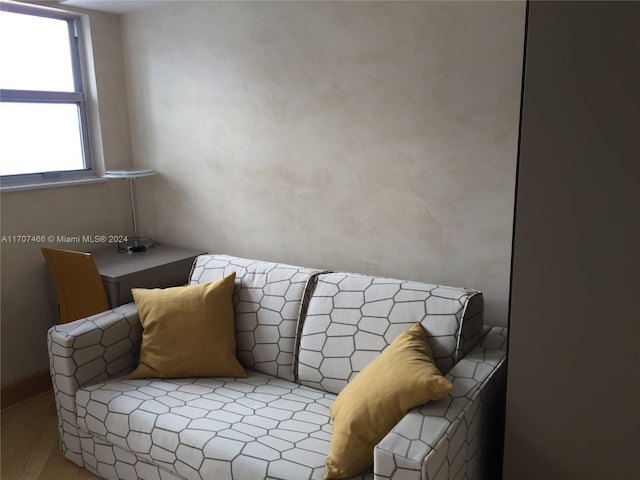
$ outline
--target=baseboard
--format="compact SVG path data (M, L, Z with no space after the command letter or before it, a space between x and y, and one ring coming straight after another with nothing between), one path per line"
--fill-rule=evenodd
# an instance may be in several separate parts
M19 403L52 389L50 373L46 370L32 375L16 382L3 386L0 391L0 408L3 409Z

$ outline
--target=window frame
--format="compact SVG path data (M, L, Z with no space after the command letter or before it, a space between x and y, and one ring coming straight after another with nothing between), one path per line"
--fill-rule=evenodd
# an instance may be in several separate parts
M92 136L88 88L90 76L87 66L87 52L88 32L86 38L83 23L85 14L29 4L3 1L0 7L0 11L37 16L66 21L68 26L69 42L71 52L74 92L7 89L0 89L0 102L22 103L67 104L77 105L78 111L78 123L84 167L76 170L51 170L43 172L6 175L0 175L0 190L4 191L28 188L34 188L70 184L99 179L96 167L95 154Z

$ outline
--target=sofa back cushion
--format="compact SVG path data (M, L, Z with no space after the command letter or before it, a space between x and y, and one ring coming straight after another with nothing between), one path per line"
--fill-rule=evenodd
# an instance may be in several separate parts
M298 327L298 320L307 283L319 271L307 268L240 258L224 255L201 255L195 260L189 280L190 285L218 280L235 270L236 276L233 300L235 315L236 351L238 359L244 367L289 380L293 380L293 362L295 338Z
M305 319L300 332L296 368L297 379L300 383L334 393L339 393L346 384L400 334L419 321L425 327L434 356L435 363L443 375L479 341L482 324L483 300L482 294L478 291L413 282L345 273L330 273L319 275L313 292L309 299Z

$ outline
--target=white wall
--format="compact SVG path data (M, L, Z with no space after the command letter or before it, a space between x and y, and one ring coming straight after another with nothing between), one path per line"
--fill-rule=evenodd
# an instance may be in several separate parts
M48 273L40 250L41 244L3 242L1 246L1 280L2 386L12 384L48 369L48 360L46 346L46 332L56 321L56 314L48 292ZM22 191L2 192L0 199L1 235L52 235L57 236L130 234L131 226L127 182L113 181L106 183ZM97 104L92 113L100 118L101 126L102 148L95 152L100 158L103 154L106 168L113 169L131 167L131 149L124 77L119 16L91 13L91 25L97 93L92 102ZM92 249L99 245L52 243L59 248Z
M140 182L140 220L143 232L165 242L247 257L483 289L488 323L506 325L524 27L524 2L172 2L158 9L124 15L122 26L135 166L153 168L161 174Z

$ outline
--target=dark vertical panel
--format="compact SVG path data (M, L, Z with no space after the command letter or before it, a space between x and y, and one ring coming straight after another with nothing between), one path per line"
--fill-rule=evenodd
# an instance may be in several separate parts
M529 5L524 88L513 252L504 472L506 480L639 478L640 400L640 311L637 306L640 295L640 200L640 116L640 2L551 2L533 1Z

